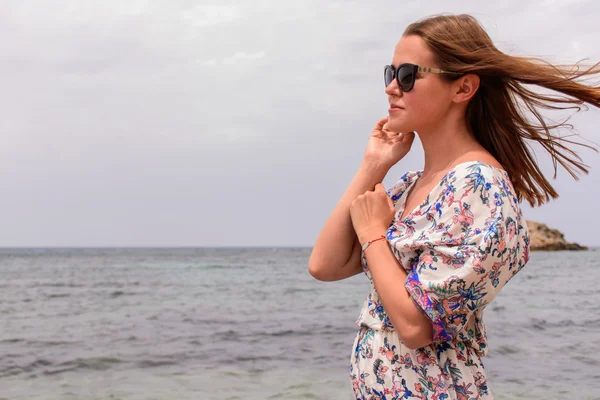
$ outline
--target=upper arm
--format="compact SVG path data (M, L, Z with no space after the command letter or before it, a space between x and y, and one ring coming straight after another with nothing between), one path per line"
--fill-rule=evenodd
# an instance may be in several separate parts
M343 269L347 269L349 273L348 275L340 279L344 279L358 274L364 272L361 263L361 259L362 247L357 237L356 236L354 241L351 255L347 263L344 265Z

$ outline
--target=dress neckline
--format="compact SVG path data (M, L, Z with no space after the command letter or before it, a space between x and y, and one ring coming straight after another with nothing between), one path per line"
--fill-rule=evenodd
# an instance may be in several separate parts
M478 160L472 160L470 161L465 161L457 164L450 168L436 184L432 189L418 205L404 217L401 221L405 221L411 217L429 202L430 197L434 194L442 182L443 182L447 179L451 172L455 171L461 167L468 165L479 165L484 166L504 174L504 175L509 176L506 170ZM398 201L401 201L401 208L398 212L398 218L399 220L405 210L406 204L406 199L414 187L414 186L423 173L423 170L416 170L416 176L405 190Z

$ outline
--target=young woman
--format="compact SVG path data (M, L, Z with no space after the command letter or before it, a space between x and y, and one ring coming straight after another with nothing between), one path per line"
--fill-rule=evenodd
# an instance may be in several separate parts
M359 171L324 226L311 252L309 273L321 281L340 280L364 272L373 284L356 323L360 328L353 345L350 372L356 399L492 399L481 358L487 354L486 333L481 313L503 287L529 261L529 234L519 204L524 198L534 207L559 196L536 164L526 141L538 142L554 160L571 173L588 171L578 156L565 144L574 143L552 132L563 125L546 125L538 108L572 108L585 103L600 107L600 87L586 86L577 79L599 76L598 64L586 69L554 66L541 60L513 57L499 51L479 23L469 15L431 17L409 25L395 48L391 64L384 69L385 89L390 105L389 116L378 121L371 135ZM387 192L381 183L389 169L407 154L417 132L424 148L424 169L405 173ZM531 84L558 92L559 96L532 91Z

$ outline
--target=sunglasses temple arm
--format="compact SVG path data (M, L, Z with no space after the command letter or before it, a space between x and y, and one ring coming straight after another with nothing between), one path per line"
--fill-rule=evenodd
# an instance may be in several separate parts
M425 72L439 74L457 74L456 72L446 71L440 69L434 68L422 67L418 67L418 71L421 72Z

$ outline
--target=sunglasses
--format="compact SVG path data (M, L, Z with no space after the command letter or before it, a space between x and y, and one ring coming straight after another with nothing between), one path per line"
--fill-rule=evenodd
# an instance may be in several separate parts
M404 92L408 92L413 89L415 83L417 72L425 72L437 74L444 74L461 75L460 73L445 71L439 69L419 66L414 64L404 63L395 68L391 65L386 65L384 68L384 81L386 88L393 82L394 78L396 78L399 88Z

